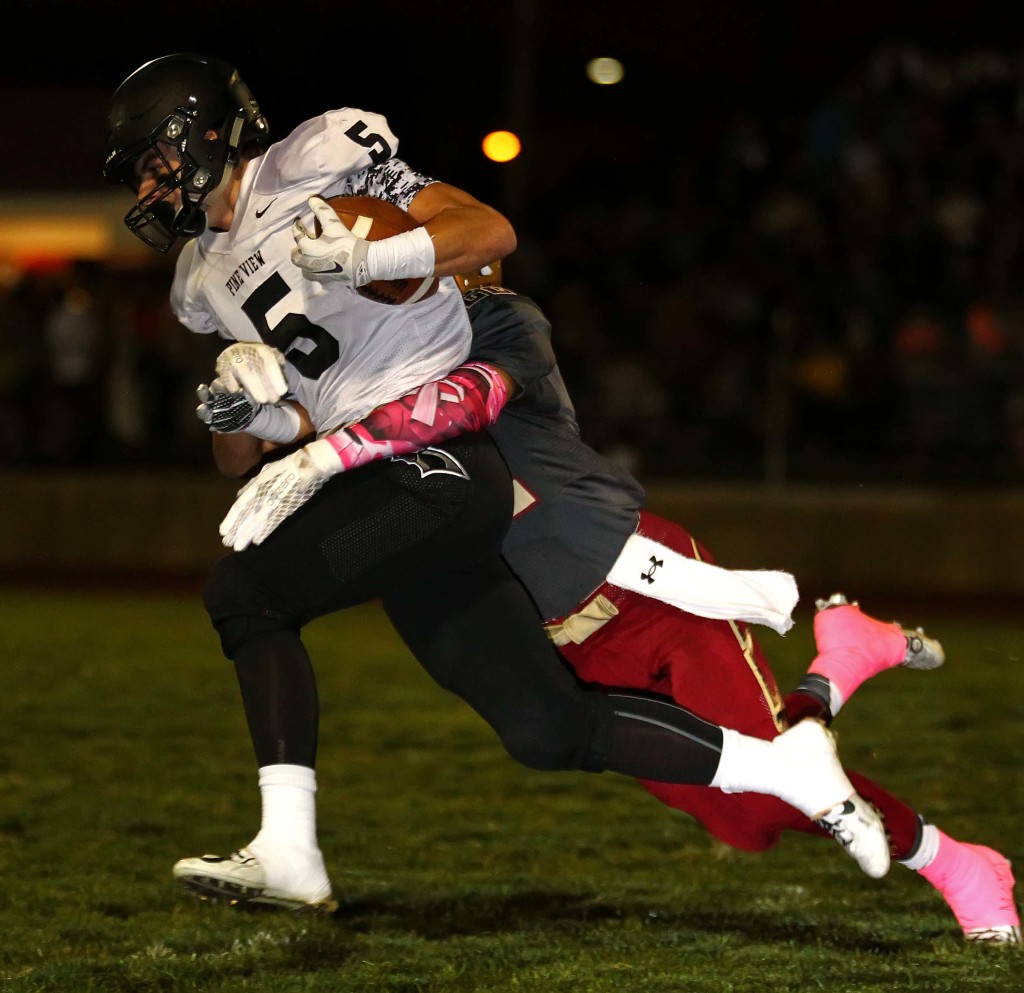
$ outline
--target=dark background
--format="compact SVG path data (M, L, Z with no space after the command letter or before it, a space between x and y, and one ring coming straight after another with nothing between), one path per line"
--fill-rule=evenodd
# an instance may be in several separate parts
M45 207L47 193L101 193L106 104L119 82L151 57L187 50L216 54L239 67L280 139L304 119L333 107L352 106L383 113L400 140L399 154L418 169L470 191L506 211L518 230L520 248L505 263L505 282L538 299L554 323L556 345L589 442L643 476L769 480L1020 483L1024 478L1024 66L1024 17L1005 3L667 2L347 3L26 3L6 3L0 45L0 195ZM92 270L90 290L100 302L102 353L93 356L92 404L125 426L148 398L159 395L142 437L111 429L85 447L69 440L62 455L45 454L31 438L35 403L56 411L34 368L53 360L30 342L6 407L12 427L0 430L0 451L19 461L206 463L206 440L189 420L195 377L208 374L187 364L179 329L166 319L166 274ZM479 143L494 128L510 128L524 139L522 155L507 165L485 161ZM597 87L585 78L586 62L596 56L617 56L626 68L620 85ZM141 398L111 413L111 348ZM60 301L62 286L41 281L31 292L38 315ZM171 447L158 445L172 411L183 420ZM56 422L94 423L72 409ZM126 319L124 301L130 289L138 298Z
M885 43L912 42L937 53L957 53L980 45L1014 53L1024 37L1021 15L1013 4L785 2L730 0L714 3L511 0L503 3L418 3L226 2L147 4L100 0L61 4L15 0L4 5L5 28L0 39L0 99L5 133L0 188L90 187L98 185L105 101L119 82L148 59L175 51L208 51L236 64L257 96L277 137L328 106L356 106L384 113L403 142L402 154L486 195L500 190L506 170L542 173L596 141L613 161L636 165L663 148L700 150L737 106L768 115L788 114L810 106ZM504 125L539 137L514 166L489 166L479 155L479 140L490 130ZM594 55L613 55L624 62L627 74L617 87L596 87L585 78L584 65Z

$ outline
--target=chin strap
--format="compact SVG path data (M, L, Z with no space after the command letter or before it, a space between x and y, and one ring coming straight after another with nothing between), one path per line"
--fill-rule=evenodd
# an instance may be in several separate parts
M206 217L199 205L192 205L182 192L183 205L176 215L172 229L181 237L190 238L198 237L206 230Z

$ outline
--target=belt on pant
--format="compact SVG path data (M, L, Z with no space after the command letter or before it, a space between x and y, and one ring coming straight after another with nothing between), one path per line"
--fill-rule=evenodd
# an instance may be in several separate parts
M556 624L545 625L545 630L548 636L556 646L563 646L571 643L580 644L618 614L619 610L611 601L602 594L598 594L583 607Z

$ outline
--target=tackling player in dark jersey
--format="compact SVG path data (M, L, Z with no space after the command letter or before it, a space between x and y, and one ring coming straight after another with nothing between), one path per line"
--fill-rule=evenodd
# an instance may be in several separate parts
M700 616L658 600L658 576L629 590L607 579L623 572L615 566L633 534L645 535L681 555L711 562L710 552L679 526L642 510L644 491L632 476L585 445L551 350L549 321L534 303L503 288L483 286L465 295L475 336L470 358L502 368L516 383L512 397L491 430L518 486L516 516L503 545L504 556L538 603L552 637L580 677L590 682L663 694L708 719L757 737L772 738L794 721L809 716L830 721L863 680L893 666L930 667L942 661L941 648L922 635L871 619L839 596L818 603L814 629L819 653L797 691L782 701L762 650L744 622ZM1014 881L1008 860L990 848L955 841L867 777L850 772L857 790L883 813L894 858L923 875L947 900L968 940L1020 943L1020 921L1012 896ZM771 848L786 829L820 833L821 828L776 798L750 793L732 795L697 787L648 781L642 784L665 803L692 814L720 841L751 852Z

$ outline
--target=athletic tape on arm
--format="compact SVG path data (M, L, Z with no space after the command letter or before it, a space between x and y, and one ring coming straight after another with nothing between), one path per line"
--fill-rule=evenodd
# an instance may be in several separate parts
M404 278L426 277L433 275L435 266L435 253L432 240L425 228L420 227L367 244L366 260L367 271L371 280L390 280Z

